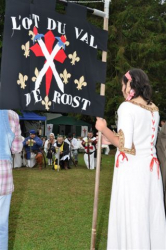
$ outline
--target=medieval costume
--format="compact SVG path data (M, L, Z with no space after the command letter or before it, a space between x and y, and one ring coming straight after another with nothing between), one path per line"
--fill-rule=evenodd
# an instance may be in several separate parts
M56 142L55 139L54 134L52 133L50 133L50 139L46 140L44 147L44 150L46 154L46 156L48 160L48 165L52 165L53 163L53 156L54 152L53 154L55 143Z
M39 169L42 169L43 157L41 152L41 148L43 143L41 139L40 138L36 136L36 131L34 130L30 130L30 136L25 139L23 143L24 148L26 152L27 165L25 166L29 167L33 167L35 164L36 161L39 166Z
M55 152L56 166L58 163L59 162L60 167L63 169L67 169L69 168L69 164L68 164L70 156L69 155L69 144L63 141L61 142L58 141L58 138L54 145L54 152Z
M70 133L69 135L68 133L68 137L65 139L65 143L66 141L69 145L70 156L69 165L72 165L73 161L75 166L76 164L77 166L78 160L78 146L77 139L73 137L74 136Z
M95 169L96 165L96 143L97 145L96 137L90 137L86 136L88 137L84 137L82 141L82 145L83 145L85 151L84 158L85 163L88 169L92 170Z
M163 181L164 195L165 209L166 211L166 122L161 128L161 129L158 135L157 144L157 154L159 159L161 171Z
M124 249L154 249L159 250L166 249L166 221L163 200L163 190L162 179L159 166L159 163L156 156L156 150L155 146L157 137L159 118L158 108L154 106L139 104L133 101L121 103L118 112L118 127L119 147L116 153L110 209L109 218L108 239L107 250Z
M96 129L102 133L102 141L107 144L111 143L118 148L115 157L115 162L112 186L112 190L110 207L108 233L107 250L123 249L124 250L162 250L166 249L166 221L163 197L163 189L162 178L160 170L159 162L156 155L156 142L158 133L159 117L159 111L155 104L151 102L151 88L148 77L145 72L140 69L130 69L122 78L122 92L126 101L121 104L118 110L118 126L116 134L107 127L107 122L103 119L97 118L96 125Z

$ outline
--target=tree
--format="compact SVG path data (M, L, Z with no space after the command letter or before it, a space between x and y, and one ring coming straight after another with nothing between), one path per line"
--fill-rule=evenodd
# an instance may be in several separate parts
M106 118L108 125L115 124L115 114L121 102L124 100L121 91L121 76L127 71L132 68L141 68L148 74L153 90L153 100L159 108L161 116L166 115L166 73L165 69L166 61L166 5L163 1L155 0L145 0L147 1L139 0L112 0L110 6L109 32L108 49L107 69L106 92L105 119ZM102 27L101 20L96 22ZM85 117L78 115L82 120ZM93 22L92 18L89 19ZM94 3L94 8L96 8Z
M121 76L131 68L141 68L148 74L153 88L153 100L159 107L162 114L166 112L166 73L165 69L166 61L166 46L165 48L166 40L166 4L161 5L161 1L153 0L134 0L136 1L128 0L112 0L110 12L109 40L108 45L108 63L107 72L108 80L106 84L106 93L107 99L105 116L109 124L110 123L114 123L114 112L118 107L122 99L120 98L121 82Z

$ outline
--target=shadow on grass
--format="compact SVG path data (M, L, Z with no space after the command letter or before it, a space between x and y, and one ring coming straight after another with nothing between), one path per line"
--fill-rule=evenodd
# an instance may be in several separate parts
M18 221L21 207L24 200L24 195L27 188L28 180L28 173L27 169L23 167L24 168L19 169L15 169L12 171L21 171L21 172L25 171L25 175L21 178L23 178L23 181L21 181L21 188L19 185L19 176L21 175L18 175L18 178L16 178L14 179L15 191L12 195L13 196L11 202L11 203L14 202L14 204L12 204L12 208L10 210L10 218L12 215L12 219L11 221L9 217L9 250L13 250L14 248L15 239L16 235Z

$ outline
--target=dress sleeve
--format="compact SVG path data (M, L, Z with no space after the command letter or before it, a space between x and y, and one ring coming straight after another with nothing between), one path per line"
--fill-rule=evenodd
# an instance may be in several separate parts
M15 111L9 110L8 113L9 121L11 129L15 136L11 146L11 150L12 154L14 154L18 153L22 151L23 146L22 141L23 143L23 137L21 135L21 131L19 122L19 118L17 114L17 113L13 112Z
M118 110L118 131L117 135L119 138L119 150L122 152L135 155L136 153L133 141L134 129L134 112L133 112L131 104L127 102L125 102L121 104Z

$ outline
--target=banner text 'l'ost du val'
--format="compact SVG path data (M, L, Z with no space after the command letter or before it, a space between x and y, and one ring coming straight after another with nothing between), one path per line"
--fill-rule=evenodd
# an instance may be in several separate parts
M60 14L55 11L55 0L36 0L32 3L28 0L21 1L17 0L7 0L6 5L5 22L3 42L1 73L0 102L0 109L43 110L54 112L77 113L103 117L104 113L105 97L98 94L96 90L97 83L105 83L106 73L106 64L97 58L98 51L107 50L107 32L87 22L87 10L85 7L70 3L66 7L65 14Z

